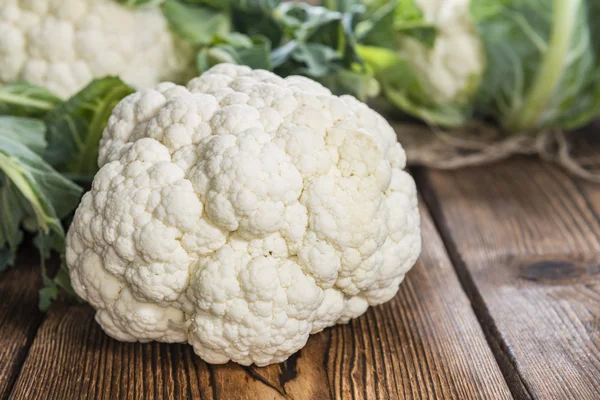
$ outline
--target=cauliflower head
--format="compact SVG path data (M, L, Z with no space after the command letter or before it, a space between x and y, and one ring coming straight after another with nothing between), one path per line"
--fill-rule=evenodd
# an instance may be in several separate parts
M442 102L467 102L477 89L485 67L485 56L483 46L475 24L471 17L469 9L471 0L414 0L423 12L426 19L434 23L437 29L437 36L433 48L428 48L417 40L409 37L403 38L400 46L407 59L424 78L424 82L428 85L433 97Z
M65 98L80 90L93 78L108 75L116 75L137 88L151 87L163 80L177 80L189 71L193 58L192 48L176 39L169 30L168 25L159 8L129 9L112 0L2 0L0 6L0 83L16 80L24 80L46 87L59 96Z
M364 314L368 306L389 301L420 253L420 228L415 182L404 170L406 156L389 124L378 114L351 96L338 97L311 79L292 75L284 79L269 72L230 64L219 64L182 87L168 82L127 96L115 107L101 140L98 171L90 192L85 194L68 232L66 257L74 290L96 309L96 320L109 335L125 341L189 342L201 358L212 363L268 364L280 362L304 346L310 334Z

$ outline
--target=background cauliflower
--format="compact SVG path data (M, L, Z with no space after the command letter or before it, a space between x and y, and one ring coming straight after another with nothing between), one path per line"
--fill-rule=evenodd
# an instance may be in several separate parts
M263 365L282 361L305 345L309 335L337 323L343 323L364 313L368 307L390 300L420 252L420 234L415 183L404 170L405 155L392 128L381 116L351 96L336 97L318 83L296 75L284 79L266 71L221 63L183 87L167 83L129 95L116 106L101 140L99 160L100 170L78 209L67 236L67 260L74 289L97 310L96 319L110 336L127 341L189 342L201 358L212 363L234 362Z
M470 0L415 0L424 13L426 19L435 25L438 34L433 48L428 48L418 41L409 37L402 38L399 45L406 58L424 78L423 82L428 84L431 96L441 102L468 102L478 88L479 82L484 71L485 66L483 46L477 32L476 25L469 12Z
M462 126L472 117L473 98L477 95L486 65L485 51L471 11L472 0L416 0L402 1L378 0L363 0L368 10L366 18L357 25L357 32L362 35L357 50L367 67L372 70L381 86L383 97L392 105L402 112L431 124L447 127ZM371 19L380 14L375 21Z
M192 48L177 39L169 30L168 25L159 8L130 9L118 4L113 0L3 0L0 5L0 83L16 80L23 80L46 87L59 96L65 98L73 94L88 84L91 79L108 75L117 75L130 84L139 88L151 87L163 80L177 80L190 69L193 57Z

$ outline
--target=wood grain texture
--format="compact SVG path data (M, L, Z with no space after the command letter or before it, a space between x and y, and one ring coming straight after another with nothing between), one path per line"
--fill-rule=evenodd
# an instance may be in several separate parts
M490 166L450 172L420 171L418 180L455 265L513 393L517 398L564 399L599 399L600 393L600 187L577 182L555 167L528 159L519 158Z
M40 329L12 394L13 399L50 398L54 399L87 398L116 399L120 398L219 399L328 399L332 398L377 399L424 399L428 398L463 399L497 399L510 398L510 393L468 301L449 262L442 243L427 214L423 211L424 252L418 265L410 272L399 293L390 303L370 309L364 316L345 325L332 328L311 337L306 347L284 363L263 368L238 366L232 363L225 365L208 365L195 356L190 346L182 345L120 343L107 337L93 320L93 310L87 306L58 306L53 309Z
M19 257L17 267L0 272L0 399L7 398L24 361L36 330L40 324L42 316L38 309L38 300L37 291L41 282L37 252L33 249L29 249L28 253L22 253Z

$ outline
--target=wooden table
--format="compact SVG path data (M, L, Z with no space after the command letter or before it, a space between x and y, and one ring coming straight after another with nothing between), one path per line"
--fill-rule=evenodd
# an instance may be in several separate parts
M36 292L40 283L36 254L21 255L19 266L0 275L0 398L29 399L129 398L290 399L366 398L373 399L421 398L488 399L523 398L556 399L600 399L600 187L573 179L554 167L532 159L519 158L483 168L448 172L414 169L422 198L423 253L416 267L409 273L397 296L390 303L370 309L364 316L344 326L338 326L311 337L306 347L283 364L260 368L232 364L217 366L203 363L187 345L120 343L107 337L94 322L92 309L85 305L56 304L45 316L37 310Z

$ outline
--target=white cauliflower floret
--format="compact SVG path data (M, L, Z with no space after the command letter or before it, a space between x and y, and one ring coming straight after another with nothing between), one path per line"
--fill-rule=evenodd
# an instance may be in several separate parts
M206 204L207 216L218 225L247 237L260 237L280 230L285 222L285 207L296 202L302 191L302 178L287 154L271 141L271 136L256 127L249 128L235 135L236 129L232 127L233 134L219 133L207 139L199 152L198 164L189 173L189 178L200 197ZM237 110L230 110L234 119L244 115ZM233 106L228 106L214 114L220 118L224 116L220 111L226 110Z
M158 8L129 9L112 0L2 0L0 7L0 83L16 80L23 80L46 87L61 97L68 97L84 87L91 79L108 75L117 75L137 88L152 87L162 80L178 80L189 72L193 56L193 49L179 40L170 32L167 22Z
M390 300L420 252L419 218L415 184L404 170L405 156L392 129L382 117L350 96L336 97L316 82L300 77L281 78L265 71L253 71L247 67L221 64L189 82L187 87L164 83L128 96L115 107L103 134L99 158L100 169L76 213L67 236L67 261L75 291L97 309L97 320L107 333L120 340L188 341L202 358L213 363L233 362L263 365L282 361L304 346L310 334L359 316L370 306Z
M192 323L190 341L198 355L209 362L219 363L232 359L243 364L266 364L285 360L289 355L289 349L298 349L304 346L311 330L317 309L323 301L323 291L316 284L313 278L303 273L299 265L290 259L261 255L253 258L246 252L237 252L226 245L213 256L201 260L193 275L187 295L197 310Z

